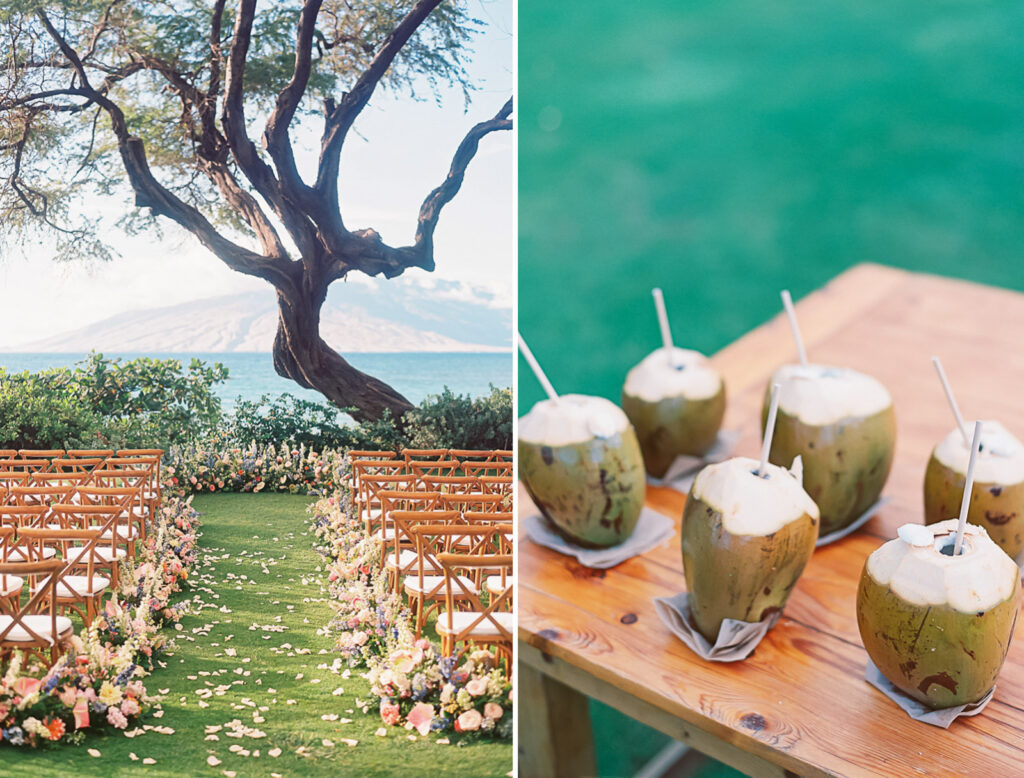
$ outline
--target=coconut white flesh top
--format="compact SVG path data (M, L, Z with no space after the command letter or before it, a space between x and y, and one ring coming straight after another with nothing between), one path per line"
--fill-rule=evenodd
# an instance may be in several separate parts
M981 613L1008 599L1019 584L1020 574L1017 565L988 535L983 527L966 524L962 554L948 557L939 550L955 539L958 519L950 519L933 525L905 525L899 529L899 537L884 544L868 557L867 572L880 585L888 585L897 596L912 604L924 607L947 605L958 611L966 613Z
M767 464L765 470L767 477L755 474L759 464L757 459L738 457L705 467L697 476L689 494L721 512L724 529L733 535L762 536L773 534L806 513L816 520L820 510L803 488L800 476L780 466Z
M975 464L975 479L976 483L1010 485L1024 482L1024 445L996 421L982 421L981 446ZM939 462L955 472L965 476L970 458L970 448L958 430L954 429L934 450L933 454ZM974 421L965 424L968 429L973 429Z
M769 384L780 383L779 406L781 410L810 426L822 426L832 424L846 418L863 418L879 413L892 405L891 395L877 379L852 369L813 364L805 365L796 364L782 366L776 370Z
M519 439L525 442L550 446L559 446L584 442L598 438L608 438L625 431L629 424L628 418L618 406L605 398L574 394L560 395L557 401L548 399L536 403L529 413L519 419Z
M660 348L654 351L628 372L624 388L626 394L648 402L655 402L668 398L683 397L689 400L701 400L710 399L718 393L722 385L721 378L708 359L698 351L674 347L670 349Z

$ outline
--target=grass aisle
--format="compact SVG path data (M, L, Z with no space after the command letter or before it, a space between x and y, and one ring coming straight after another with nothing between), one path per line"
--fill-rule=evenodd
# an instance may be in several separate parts
M312 548L305 509L311 498L286 495L224 495L199 496L193 504L201 514L200 562L184 596L197 599L203 609L182 619L175 652L146 681L150 693L164 693L164 715L145 723L175 730L173 734L150 732L133 738L117 735L89 737L84 746L35 752L0 749L0 774L16 776L203 775L271 776L345 775L401 775L502 776L511 770L511 744L477 743L464 747L436 744L437 735L412 740L405 729L388 728L386 737L376 737L380 716L362 714L356 701L369 701L368 684L355 670L346 679L342 662L332 671L331 637L316 633L332 615L316 572L320 559ZM229 737L234 720L234 731L265 733L265 737ZM100 750L99 758L88 755L88 748ZM221 761L213 767L206 762L211 756Z

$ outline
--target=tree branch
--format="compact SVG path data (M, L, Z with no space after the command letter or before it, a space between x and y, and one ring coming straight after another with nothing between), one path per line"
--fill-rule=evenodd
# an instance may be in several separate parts
M111 120L112 127L129 180L136 195L136 206L151 208L157 213L171 219L194 234L203 244L231 268L243 273L260 277L276 285L292 285L288 262L264 257L229 240L220 234L197 209L181 200L155 179L149 167L143 141L129 132L124 114L120 107L90 84L85 68L79 56L52 24L44 10L38 8L37 15L47 32L73 67L85 96L105 110Z

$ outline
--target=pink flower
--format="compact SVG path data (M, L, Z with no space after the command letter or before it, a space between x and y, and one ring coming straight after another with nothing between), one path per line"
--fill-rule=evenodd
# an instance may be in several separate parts
M390 726L397 724L401 720L400 707L396 704L382 701L380 707L380 712L383 723Z
M421 736L425 736L429 734L434 715L434 707L428 703L420 702L415 705L406 717L406 721L418 730Z
M503 715L503 710L501 706L496 703L489 702L484 705L484 716L489 719L496 721L500 719Z
M41 683L39 679L32 678L23 676L19 678L14 682L13 687L14 691L19 695L23 697L27 697L39 690Z
M107 720L109 724L118 729L125 729L128 723L126 718L119 708L112 706L107 709Z
M63 705L67 707L73 707L78 697L78 690L73 687L66 687L59 693L58 697Z
M456 721L455 728L457 732L475 731L479 729L483 719L483 717L479 711L475 709L471 709L462 713Z
M415 647L425 651L430 648L430 642L425 638L421 638L416 640L414 644Z
M84 695L79 697L73 708L73 712L76 729L86 728L90 725L89 714L88 701Z
M412 651L402 649L394 651L390 656L390 660L395 670L401 673L409 673L423 660L423 649L417 648Z
M487 678L475 678L466 683L465 688L468 693L474 697L477 697L485 693L487 689Z
M120 707L121 711L126 717L136 715L140 712L140 706L133 698L126 698L122 703ZM500 707L499 709L499 718L500 716Z

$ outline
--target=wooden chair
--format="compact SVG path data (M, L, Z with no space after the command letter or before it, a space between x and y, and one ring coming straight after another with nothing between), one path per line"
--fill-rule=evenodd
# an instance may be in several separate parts
M392 511L389 517L394 527L394 536L387 546L383 561L391 585L396 593L401 593L404 579L416 572L419 559L416 549L416 539L409 529L420 524L450 524L461 521L461 515L455 511Z
M346 453L346 457L349 467L349 472L348 479L350 488L353 493L358 489L358 472L354 466L357 461L367 461L394 460L397 456L397 452L391 451L359 450L351 450Z
M77 503L86 506L103 506L119 510L122 521L119 528L120 535L126 541L129 558L134 559L134 544L139 538L146 539L146 526L151 517L149 513L149 503L144 499L142 490L135 487L81 487L76 494L79 499ZM103 539L108 539L111 533L107 532Z
M50 527L50 506L36 505L25 506L13 505L0 506L0 528L10 528L16 531L29 528L41 529ZM23 562L28 561L27 550L21 547L18 542L12 540L7 552L6 561L15 562ZM52 547L43 548L42 557L45 560L56 558L58 549Z
M23 548L28 549L29 563L43 560L38 550L60 544L67 549L62 569L54 575L56 607L63 613L73 611L79 614L87 628L99 610L102 597L111 587L111 579L96 574L96 568L104 563L96 552L97 544L101 542L101 532L97 529L21 529L18 534ZM52 583L49 577L30 582L30 595ZM71 545L77 541L83 545Z
M24 485L27 483L30 473L18 472L8 471L10 472L0 472L0 488L6 492L10 487Z
M32 485L11 487L8 491L8 502L13 505L30 506L47 506L64 501L70 500L76 488L76 486L58 483L50 485Z
M58 473L90 474L94 470L102 466L106 459L98 457L66 457L57 459L51 460L49 472Z
M122 517L122 510L119 506L59 504L51 507L51 518L50 529L96 531L98 536L89 553L95 567L108 573L112 588L116 591L119 578L119 565L122 560L134 561L134 540L128 536L127 528L130 520ZM72 558L82 550L80 546L65 544L62 550L65 558Z
M506 569L511 576L513 556L492 554L466 555L460 554L440 554L438 560L445 576L445 610L437 617L436 630L442 641L442 654L452 657L458 644L475 644L493 647L499 659L505 658L506 671L510 670L514 623L514 615L509 609L512 594L511 584L503 591L489 597L485 606L480 595L474 588L463 584L465 578L474 579L478 571L484 569ZM460 605L468 605L468 610L458 610Z
M464 548L466 554L473 555L494 552L493 535L500 530L494 526L476 527L460 524L439 524L419 523L407 528L408 533L414 537L416 542L417 562L416 575L406 575L401 582L416 621L416 634L419 638L430 614L446 599L446 589L443 569L438 559L443 554L450 554L455 547ZM479 593L479 581L469 576L462 576L461 587ZM454 592L452 597L461 604L465 598Z
M73 495L81 485L89 481L91 475L87 472L72 472L46 471L30 473L26 486L35 487L47 487L63 491L68 496Z
M9 574L0 574L0 614L6 614L11 615L19 610L21 596L24 584L24 578ZM15 526L6 526L0 526L0 564L6 564L10 562L10 553L14 546Z
M150 501L153 506L159 505L162 499L162 478L161 474L162 458L165 452L161 449L121 449L116 452L116 457L109 460L116 463L118 459L127 460L125 464L131 466L141 466L151 469L151 474L148 484L148 491L144 493L144 498Z
M12 458L0 459L0 472L13 472L28 473L46 470L49 465L49 460L41 458Z
M482 493L482 488L478 478L470 476L425 476L420 479L419 484L422 488L441 492L445 494L461 494L465 495Z
M0 449L0 459L11 459L17 457L17 449Z
M405 491L416 491L416 480L413 476L405 474L396 475L363 473L360 477L360 487L356 499L357 518L364 522L379 522L381 517L381 506L377 493L384 490Z
M43 459L48 461L53 459L62 457L65 453L64 449L19 449L18 456L24 459Z
M69 646L73 633L73 626L70 618L59 615L56 597L57 580L65 565L61 559L35 562L14 562L0 563L0 575L14 575L32 581L41 577L46 581L45 585L37 587L34 593L16 613L0 615L0 658L9 658L16 649L36 657L43 665L51 666L63 655Z
M511 450L499 450L501 449L492 451L492 458L497 461L514 461L514 452Z
M378 538L386 544L392 541L394 536L394 529L389 517L392 512L397 510L414 511L431 511L436 509L441 496L438 492L391 490L382 490L375 493L380 505L380 514L375 522L366 524L369 537Z

